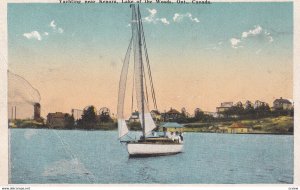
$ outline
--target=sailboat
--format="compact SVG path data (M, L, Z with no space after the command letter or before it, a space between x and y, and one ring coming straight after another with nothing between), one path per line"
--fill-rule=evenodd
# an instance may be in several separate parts
M132 21L131 19L132 36L124 60L119 83L119 85L117 115L118 119L118 124L119 140L125 144L130 157L141 157L167 155L180 153L183 149L183 141L173 139L165 135L159 136L150 136L157 127L149 110L148 89L147 84L150 84L152 98L155 109L157 109L155 94L147 49L143 27L142 19L139 7L140 6L130 5L132 12ZM134 62L133 83L133 87L135 90L138 112L139 112L139 120L142 130L142 136L137 140L122 140L124 136L128 136L129 131L124 114L124 108L125 96L131 51L133 52ZM146 80L148 77L148 83Z

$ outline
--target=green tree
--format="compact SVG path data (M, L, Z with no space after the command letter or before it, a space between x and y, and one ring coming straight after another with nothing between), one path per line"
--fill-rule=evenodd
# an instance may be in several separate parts
M255 117L255 112L254 107L250 104L246 106L244 112L244 114L248 117L253 118L251 117Z
M99 117L100 121L103 122L112 122L112 119L108 113L102 112Z
M81 120L81 124L84 125L85 128L90 128L94 126L95 124L96 126L97 118L95 108L94 106L91 106L89 107L83 111L82 119Z
M194 114L195 120L199 120L198 121L202 119L203 119L204 115L204 113L201 109L197 108L196 107Z
M68 115L65 115L66 127L64 128L68 129L72 129L76 127L75 126L74 123L75 125L75 120L73 116L72 114L72 116Z

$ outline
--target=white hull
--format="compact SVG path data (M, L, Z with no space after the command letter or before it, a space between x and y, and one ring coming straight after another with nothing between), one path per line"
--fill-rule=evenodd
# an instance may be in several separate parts
M179 153L183 151L183 144L154 144L136 143L128 143L127 146L127 150L130 156L151 156L166 155L175 154Z

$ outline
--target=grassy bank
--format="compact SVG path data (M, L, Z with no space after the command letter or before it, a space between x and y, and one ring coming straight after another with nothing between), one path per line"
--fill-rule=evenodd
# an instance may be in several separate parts
M277 117L274 117L266 118L251 120L228 121L224 122L220 122L200 123L193 123L185 124L185 132L215 132L218 130L217 129L229 127L234 123L237 122L241 123L245 126L252 128L252 129L251 133L266 134L292 134L293 132L294 124L293 117L287 116L281 116Z

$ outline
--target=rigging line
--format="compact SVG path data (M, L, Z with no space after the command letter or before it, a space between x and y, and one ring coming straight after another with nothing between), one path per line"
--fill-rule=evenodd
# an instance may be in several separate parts
M134 16L134 11L136 10L132 9L132 15L131 24L132 32L131 43L133 43L134 54L134 58L135 60L136 54L136 42L134 36L134 31L136 19ZM131 114L133 113L134 99L134 92L135 84L134 86L135 80L135 62L134 60L133 72L133 79L132 90L131 105ZM134 7L133 3L132 5L131 3L130 8Z
M149 60L147 52L145 39L143 40L144 42L144 48L147 65L149 78L151 89L151 93L153 102L155 109L157 109L157 105L156 100L154 88L152 77L151 71L150 67Z
M145 72L144 65L142 65L142 70L144 78L144 83L146 94L146 103L149 110L149 105L148 94L147 83L145 75Z
M143 24L141 21L141 26L143 41L145 54L147 65L149 78L150 80L151 89L153 102L155 108L157 111L157 105L155 93L154 86L152 78L152 75L149 60L147 49L147 47L144 33Z
M133 74L133 78L132 91L132 96L131 109L131 115L133 112L134 98L134 90L135 84L134 86L135 80L135 74ZM134 66L135 68L135 64L134 62Z
M126 136L133 140L134 140L132 137L127 134L126 135Z
M131 100L132 98L131 105L131 114L133 111L134 97L133 98L134 91L134 87L135 77L133 73L133 77L132 92L132 96ZM130 52L132 48L131 43L132 45L133 38L132 36L130 44L129 57L130 60Z
M146 135L145 132L145 116L144 99L144 90L143 73L143 63L142 54L142 50L141 45L142 47L141 36L141 17L139 9L139 4L137 8L138 14L138 42L139 58L141 66L140 77L141 83L141 87L142 109L142 123L143 133L143 137L144 139Z
M62 146L66 153L68 153L71 157L72 159L76 159L76 157L72 152L69 147L69 150L67 150L67 146L65 142L64 144L64 142L59 134L54 130L55 135L56 134L60 141L63 146Z
M77 159L79 160L77 156L72 152L70 147L69 144L64 142L62 138L56 131L57 130L53 130L53 131L57 136L60 140L60 141L63 146L63 148L67 154L71 155L72 160L76 160ZM92 179L90 179L89 175L86 175L87 179L88 179L89 183L92 183L96 181L96 179L93 173L88 170L84 171L89 174L91 174Z

